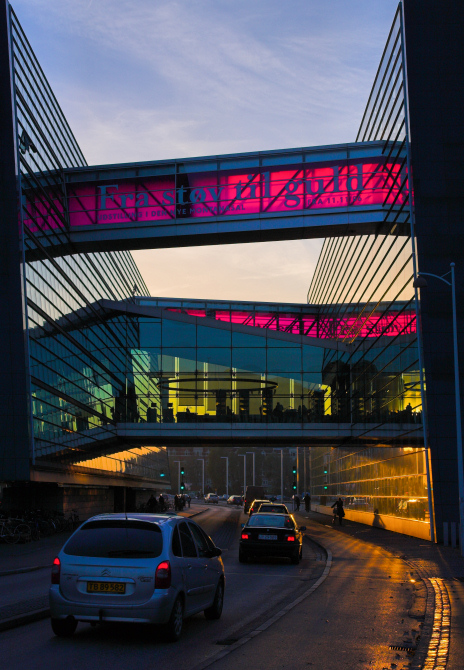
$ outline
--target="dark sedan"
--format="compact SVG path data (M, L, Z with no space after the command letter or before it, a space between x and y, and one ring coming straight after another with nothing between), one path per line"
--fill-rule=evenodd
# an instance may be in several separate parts
M239 548L239 561L244 564L252 556L259 556L266 557L273 556L290 558L293 564L298 564L302 557L303 533L307 527L299 527L291 514L267 514L257 513L250 517L247 523L243 526Z

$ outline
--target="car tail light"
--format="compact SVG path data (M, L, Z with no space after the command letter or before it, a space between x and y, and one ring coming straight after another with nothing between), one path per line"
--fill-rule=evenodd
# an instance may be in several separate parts
M61 564L60 560L57 556L53 562L51 574L51 583L54 584L60 584L60 574Z
M156 570L155 577L155 588L165 589L171 587L171 567L169 561L162 561L158 566Z
M249 539L249 534L245 533L242 533L241 538L242 539Z
M295 537L293 535L289 535L288 537L287 535L287 541L293 541L293 542L295 541Z

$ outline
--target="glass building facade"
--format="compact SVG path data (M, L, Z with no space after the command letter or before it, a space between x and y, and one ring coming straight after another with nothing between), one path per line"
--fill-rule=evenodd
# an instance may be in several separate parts
M384 141L384 152L401 167L395 180L398 191L403 196L396 211L392 209L386 213L385 219L389 229L389 235L363 235L353 238L333 238L325 240L308 294L308 303L320 303L322 313L336 320L343 320L348 307L357 311L358 318L344 337L360 354L355 362L351 353L341 356L351 375L346 375L345 388L357 410L363 404L362 395L369 397L370 407L376 410L376 421L406 420L410 427L393 445L387 438L381 447L316 448L310 452L313 493L323 502L335 500L339 496L345 497L349 509L376 515L413 519L430 523L429 496L425 458L420 366L416 322L418 303L413 287L414 273L413 247L411 237L398 228L399 215L405 225L411 227L413 213L409 173L402 29L402 8L399 4L358 133L357 141ZM395 333L386 338L386 330L379 327L370 343L366 342L365 325L371 318L372 309L376 311L378 320L397 325ZM370 384L370 394L360 393L358 372L353 369L363 370L363 384Z
M144 362L134 358L132 362L135 374L128 375L127 352L138 344L138 335L131 320L109 322L97 303L102 298L117 300L130 299L134 293L149 294L130 252L93 252L54 257L53 244L59 245L69 234L65 211L56 205L65 199L63 169L87 165L79 147L12 8L7 6L12 89L13 93L18 197L20 201L21 264L21 284L28 376L29 434L28 447L31 470L23 478L50 483L50 472L61 473L61 478L74 484L80 479L90 485L96 482L135 486L165 487L169 476L167 456L164 448L132 445L118 439L114 431L119 402L135 396L134 380ZM37 227L49 225L53 232L48 249L44 250L37 236ZM36 227L23 225L24 219L42 222ZM9 480L7 463L3 463L3 478Z
M342 146L301 149L134 165L87 167L78 145L8 1L0 0L0 68L10 75L0 80L0 283L0 311L7 316L0 331L0 347L9 354L0 358L0 481L23 493L43 487L45 499L59 500L50 487L63 488L62 505L74 499L81 484L112 493L95 496L106 511L137 505L133 491L169 487L167 445L237 444L309 448L311 493L323 512L334 497L343 496L354 518L425 537L440 537L442 521L457 521L457 480L450 295L441 289L419 295L412 285L419 269L441 276L462 256L464 198L460 173L464 130L453 120L462 118L464 100L437 76L427 40L435 36L463 51L459 30L428 0L422 12L409 0L399 4L355 143ZM217 232L225 232L220 242L251 241L327 235L309 291L307 305L151 298L130 253L125 231L111 247L111 228L139 222L144 215L175 222L158 245L218 243ZM457 283L459 345L464 348L464 282ZM144 237L134 224L134 248L143 248L156 237ZM369 161L365 184L355 162ZM308 168L310 160L328 161L331 165ZM102 183L113 171L117 186ZM86 225L102 235L86 238ZM454 59L453 65L464 71L464 58ZM198 233L206 217L210 232ZM417 31L425 21L434 31ZM334 197L336 185L347 193ZM440 133L431 121L441 118ZM441 109L453 110L443 119Z

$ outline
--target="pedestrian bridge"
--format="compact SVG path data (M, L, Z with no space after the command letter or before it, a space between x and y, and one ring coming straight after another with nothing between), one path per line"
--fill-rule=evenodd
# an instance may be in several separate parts
M390 159L394 147L384 142L366 142L330 146L151 162L65 169L58 182L63 184L62 191L49 188L49 175L41 177L42 190L38 194L34 179L23 201L23 222L28 231L37 241L37 250L25 252L29 261L48 254L57 256L79 252L194 246L328 237L391 232L393 223L396 234L401 231L404 221L403 209L408 199L404 161Z

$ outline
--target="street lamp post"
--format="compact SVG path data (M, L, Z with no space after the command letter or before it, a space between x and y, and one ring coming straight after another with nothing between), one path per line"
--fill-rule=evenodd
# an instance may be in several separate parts
M246 490L246 454L239 454L239 457L243 457L244 459L244 478L243 495L245 498Z
M204 497L205 491L205 467L204 460L206 459L201 458L196 460L203 462L202 463L202 494Z
M229 496L228 481L229 481L228 472L229 461L229 457L221 457L221 458L226 460L226 495Z
M426 288L428 284L424 277L425 275L439 279L451 287L452 295L453 338L454 360L455 394L456 416L456 430L458 475L459 497L459 511L460 531L459 538L461 555L464 556L464 549L463 545L464 535L464 478L463 465L462 442L461 412L460 401L459 359L458 358L457 323L455 285L455 264L453 261L450 265L450 271L441 276L430 273L420 272L415 279L413 284L415 288ZM444 278L449 274L451 275L451 282Z
M255 452L246 452L247 454L251 454L253 457L253 486L255 486Z
M180 492L181 478L180 470L181 466L181 462L176 460L175 459L174 463L178 463L178 487L177 491Z

